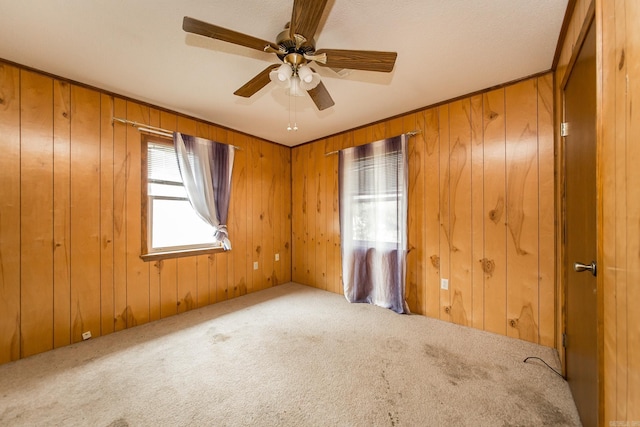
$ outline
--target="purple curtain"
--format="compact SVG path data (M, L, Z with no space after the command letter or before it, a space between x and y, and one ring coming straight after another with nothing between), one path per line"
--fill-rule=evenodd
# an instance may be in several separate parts
M405 284L407 241L407 172L406 135L396 137L342 150L339 154L339 177L340 225L344 294L348 301L369 303L388 308L399 313L410 313L405 300Z
M174 142L179 168L188 197L191 204L198 215L213 228L214 237L221 242L225 251L232 248L228 237L227 224L228 211L231 188L231 180L234 157L234 147L201 138L174 132Z

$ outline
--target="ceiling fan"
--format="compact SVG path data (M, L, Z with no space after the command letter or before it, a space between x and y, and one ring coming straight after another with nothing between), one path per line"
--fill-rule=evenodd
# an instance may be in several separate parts
M183 22L183 31L239 45L277 55L282 64L272 64L233 93L238 96L251 97L271 81L293 86L290 90L290 94L298 95L305 89L320 111L335 105L333 100L315 72L308 64L312 62L337 70L348 69L387 72L392 71L397 56L397 52L389 52L358 50L326 49L316 50L314 37L328 0L294 0L291 20L287 28L278 35L274 43L185 16Z

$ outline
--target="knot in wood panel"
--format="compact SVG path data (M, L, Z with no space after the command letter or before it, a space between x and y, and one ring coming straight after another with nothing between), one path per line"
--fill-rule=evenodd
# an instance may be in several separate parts
M504 200L501 196L497 202L495 208L489 212L489 219L496 224L499 222L502 217L504 210Z
M440 265L440 257L437 255L432 255L430 258L432 264L434 268L439 269Z
M517 328L518 324L518 319L510 319L509 322L510 326L514 328Z
M447 314L450 314L451 310L451 307L450 306L446 306L444 309Z
M486 259L488 258L484 258L478 261L482 264L481 265L483 270L487 275L488 277L492 277L493 274L495 270L495 264L494 260Z

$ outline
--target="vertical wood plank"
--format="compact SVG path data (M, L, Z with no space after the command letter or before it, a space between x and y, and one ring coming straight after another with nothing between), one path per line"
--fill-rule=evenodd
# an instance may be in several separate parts
M484 274L482 261L484 257L484 169L483 124L483 102L482 95L476 95L471 98L471 207L472 249L471 264L472 286L472 319L471 324L474 328L484 330Z
M626 14L627 0L615 2L614 10L615 22L615 39L621 43L621 50L615 66L622 72L616 74L615 83L616 90L614 111L615 133L615 142L613 146L615 154L615 222L615 263L616 275L615 288L616 308L615 317L616 339L616 366L615 375L616 379L615 390L616 395L615 410L615 420L626 419L628 415L628 369L629 365L628 340L628 278L629 256L627 235L628 231L627 212L628 206L626 186L626 178L628 174L626 161L628 133L627 120L628 97L627 80L629 72L629 47L627 43Z
M303 280L301 273L302 269L303 250L302 243L302 231L303 209L302 200L303 188L301 184L303 179L302 174L303 170L301 161L302 147L296 147L292 149L292 232L292 280L301 284Z
M114 123L113 127L114 137L114 206L113 210L114 230L114 308L112 313L115 332L126 328L126 318L120 314L126 311L127 303L127 228L126 219L127 197L127 178L131 171L131 165L127 151L127 128L124 124ZM114 117L125 118L127 111L126 101L115 97L114 102Z
M537 107L538 129L538 152L539 184L538 188L539 208L539 336L539 343L543 345L553 347L555 343L555 266L554 255L555 240L554 171L553 100L553 75L549 73L538 79L538 94Z
M508 230L507 247L507 260L508 264L507 277L508 288L507 313L509 324L506 335L538 343L538 206L537 131L537 85L535 80L527 80L505 88L507 155L507 226Z
M420 177L422 159L420 149L421 135L407 137L408 163L408 200L407 223L407 237L408 251L406 259L406 269L405 298L412 313L422 314L422 308L423 300L420 295L421 285L419 281L419 264L421 264L422 248L422 243L419 237L422 233L422 226L418 209L418 201L422 199L422 186L417 184ZM416 130L416 114L411 114L403 117L401 133Z
M433 108L425 111L424 115L425 155L424 167L425 171L425 233L425 247L424 254L426 258L426 315L435 318L440 318L440 208L439 199L440 177L440 139L439 108Z
M287 153L291 150L286 147L278 147L277 152L277 163L278 161L277 171L279 171L276 197L277 217L275 234L276 232L277 245L275 249L279 255L280 261L276 263L277 267L278 281L278 285L287 282L286 253L287 249L285 247L287 240L286 236L287 218L289 214L288 207L291 202L291 181L287 179L287 170L290 166L287 157Z
M280 259L284 259L284 283L288 282L292 280L292 185L292 150L285 148L282 151L284 170L284 181L286 186L285 195L285 214L283 232L284 256Z
M439 250L440 256L440 275L441 279L451 280L450 271L450 257L452 246L450 238L451 236L450 215L451 211L450 188L451 175L450 154L450 134L449 104L438 107L440 120L439 122L440 168L441 172L439 186L440 190L439 195L440 215L439 219L440 227L440 246ZM446 290L440 288L440 309L439 318L445 320L451 321L451 309L450 288Z
M251 242L252 281L253 289L257 291L264 289L264 275L261 269L264 267L262 245L262 235L261 231L264 215L262 208L262 196L261 191L263 190L261 179L262 173L261 169L262 165L263 149L262 145L259 140L254 140L254 144L252 144L251 157L252 179L253 183L251 191ZM258 269L253 268L253 263L258 263Z
M506 336L507 261L506 252L506 139L505 130L505 89L499 89L483 94L483 112L484 142L483 146L484 166L484 256L481 261L485 277L484 302L484 324L485 330Z
M316 268L316 237L317 195L318 159L316 154L323 154L318 152L316 143L307 145L305 164L306 188L306 223L305 227L306 247L306 269L305 276L309 285L314 287L318 287L317 278L315 274Z
M299 213L301 220L298 225L298 231L299 235L297 241L297 245L299 249L298 262L296 266L301 283L311 286L308 275L309 243L308 238L309 216L309 182L308 171L309 145L303 145L299 150L299 156L297 160L300 165L298 172L301 187L301 191L299 195Z
M339 159L336 159L335 168L336 183L335 198L334 200L335 206L336 217L335 217L337 232L334 236L334 244L335 248L334 255L334 259L338 268L339 275L337 279L337 284L340 294L344 296L344 290L343 275L341 238L340 234L339 203ZM355 146L357 141L355 132L348 132L337 137L336 138L336 149L342 149Z
M273 255L272 253L273 267L271 277L271 286L276 286L282 283L282 260L275 261L275 254L281 257L282 247L282 228L284 225L284 195L285 185L283 181L284 166L281 152L283 147L272 144L272 157L270 160L272 171L274 185L272 207L271 207L273 218L272 222L273 232Z
M140 259L141 249L141 224L143 219L141 209L141 137L139 131L131 126L127 126L126 148L130 171L127 175L126 186L126 240L127 262L126 266L127 276L127 305L125 311L118 314L125 322L127 328L149 322L149 264ZM127 101L127 120L149 124L149 108L131 101Z
M449 188L450 196L450 236L451 246L450 263L451 317L454 322L463 325L469 325L471 321L472 286L471 265L472 260L471 199L471 151L470 142L471 126L470 119L471 107L469 97L465 99L451 103L449 108L450 134Z
M235 285L239 290L239 294L243 295L247 293L247 273L248 257L247 240L248 236L246 223L247 219L246 210L247 212L247 136L237 134L233 136L233 144L241 148L235 152L232 180L231 203L228 220L233 234L232 247L232 254L234 258L234 271Z
M0 289L0 364L19 359L21 353L20 344L22 340L20 332L20 287L21 283L20 238L20 199L21 187L20 166L21 162L20 155L21 144L20 137L20 71L15 67L0 62L0 149L3 153L0 157L0 237Z
M33 72L21 71L21 150L20 161L21 191L20 195L21 217L20 225L21 277L21 331L22 347L21 356L25 357L48 350L53 349L53 252L52 248L53 236L53 83L52 79Z
M324 202L325 215L324 220L326 253L325 253L326 289L331 292L338 293L337 281L335 279L338 274L337 267L333 261L335 248L334 243L334 234L339 233L335 226L335 216L337 213L337 208L334 212L334 187L338 186L335 182L337 178L334 174L338 158L337 154L325 155L324 176ZM335 137L330 137L325 140L324 152L329 153L335 151Z
M603 63L602 72L602 86L598 85L601 92L596 94L602 101L597 127L598 137L602 139L601 148L597 153L599 174L596 178L602 182L602 229L597 231L598 241L598 255L602 254L602 259L598 259L600 269L598 273L603 283L603 336L604 340L603 357L604 380L603 389L603 399L604 407L603 416L605 421L622 420L621 415L618 411L618 377L618 366L622 364L617 359L617 306L618 302L616 284L619 268L609 268L617 265L616 216L617 195L616 186L617 170L616 166L617 138L624 135L622 129L618 130L618 119L626 117L624 113L619 116L617 110L620 103L624 106L624 97L616 90L618 83L626 78L626 65L622 59L624 55L624 40L617 37L616 31L624 32L624 25L616 24L616 7L621 1L603 2L596 10L596 24L602 28ZM560 88L556 88L556 98L561 98ZM560 322L560 333L564 332L564 322ZM556 256L560 265L563 261L562 256ZM613 126L603 126L604 123L613 123ZM561 202L555 209L560 212ZM611 95L602 98L603 92ZM561 77L556 72L556 80Z
M426 175L425 169L426 165L426 142L425 116L424 112L415 113L415 130L410 127L405 127L408 131L417 130L419 133L413 137L415 141L414 155L416 160L415 187L415 197L416 239L417 276L418 302L417 313L425 315L427 311L427 267L426 244L426 189L425 185Z
M113 318L114 306L114 130L112 120L114 113L114 100L110 95L100 94L100 227L100 335L105 335L113 332L114 328Z
M70 291L71 287L70 268L71 230L70 217L70 154L71 140L70 123L71 117L70 94L70 84L54 79L54 121L53 125L54 139L54 196L53 200L54 206L53 218L54 224L54 268L53 274L54 282L53 304L54 312L54 349L71 343L71 300Z
M317 154L317 168L315 176L316 180L315 184L316 200L315 206L316 214L316 227L316 252L315 256L316 264L316 280L318 288L325 290L327 289L327 264L326 260L327 248L326 233L327 235L326 224L326 207L327 209L326 197L327 191L325 187L325 177L327 173L328 161L327 156L325 156L326 151L327 139L323 139L315 143Z
M274 212L275 191L276 187L275 172L273 167L275 146L271 143L265 142L260 142L263 148L261 160L261 180L263 188L260 193L262 209L262 225L261 230L262 262L260 268L262 272L263 287L267 288L273 286L274 266L274 223L275 219Z
M100 93L82 87L72 86L71 91L71 223L71 302L72 342L82 341L82 333L87 331L98 336L101 327L100 308L100 190Z
M640 87L638 83L640 78L640 30L637 25L640 20L640 7L636 1L626 1L626 40L628 56L627 69L629 77L629 86L625 112L628 117L626 135L626 156L628 174L625 182L628 205L625 214L628 224L628 241L627 245L628 261L627 267L628 275L627 303L628 375L628 391L627 400L628 410L627 419L634 423L640 419L640 363L637 356L640 352L640 314L635 304L640 300L640 173L637 162L640 157L640 129L638 109L640 102Z

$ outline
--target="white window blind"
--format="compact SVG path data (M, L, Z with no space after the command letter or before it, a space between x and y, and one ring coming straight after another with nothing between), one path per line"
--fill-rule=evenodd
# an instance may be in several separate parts
M163 143L147 142L147 173L148 215L148 247L150 252L161 252L175 250L207 248L221 246L214 237L212 227L200 218L190 204L182 181L173 145Z

